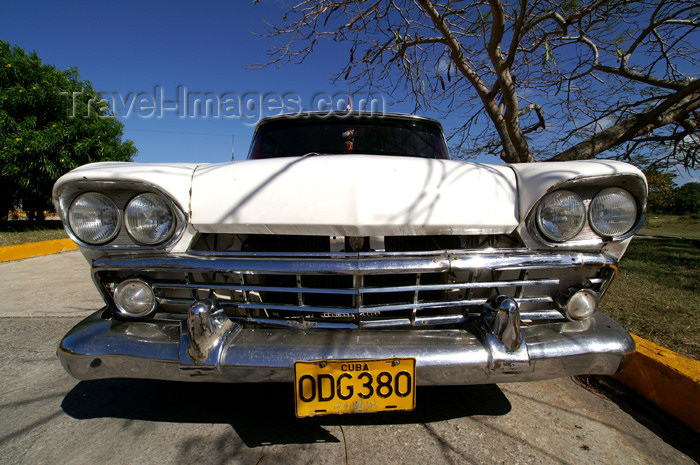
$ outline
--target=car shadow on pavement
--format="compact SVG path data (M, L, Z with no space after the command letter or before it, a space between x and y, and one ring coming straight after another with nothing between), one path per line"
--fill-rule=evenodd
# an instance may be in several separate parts
M294 414L294 397L292 384L224 384L190 383L128 379L109 379L80 382L63 398L62 407L65 413L76 419L113 418L149 421L206 424L230 424L247 447L275 444L301 444L342 441L323 426L379 424L419 424L477 415L495 416L507 414L511 409L511 404L501 390L495 385L418 387L416 409L411 412L400 412L318 417L298 420Z

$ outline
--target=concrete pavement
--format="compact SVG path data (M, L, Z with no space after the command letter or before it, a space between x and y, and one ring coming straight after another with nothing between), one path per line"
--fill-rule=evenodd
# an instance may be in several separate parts
M0 263L0 294L2 298L0 304L0 317L53 316L57 317L80 316L87 316L105 304L91 280L89 264L77 250L62 253Z
M458 463L622 463L694 463L700 456L698 434L653 412L636 410L625 403L620 405L585 389L569 378L551 381L484 386L418 388L416 411L406 413L339 416L299 420L294 417L291 385L234 385L194 384L139 380L113 380L78 382L64 372L54 355L59 338L84 315L99 307L101 300L89 279L88 266L78 252L67 253L0 264L0 452L0 463L143 464L192 462L220 464L313 463L329 464Z

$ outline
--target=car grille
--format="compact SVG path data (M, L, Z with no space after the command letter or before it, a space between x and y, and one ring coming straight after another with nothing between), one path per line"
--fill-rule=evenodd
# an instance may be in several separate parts
M476 251L370 252L348 253L312 252L297 253L263 252L256 253L192 251L185 255L96 262L94 266L96 280L103 285L108 295L119 281L132 277L138 277L150 283L156 292L160 312L171 316L184 315L197 300L215 299L232 319L243 323L311 328L352 328L417 327L460 324L479 315L489 299L503 294L519 301L522 320L561 319L556 299L572 288L591 288L601 293L614 275L614 269L603 255L572 253L534 253L525 249L490 250Z

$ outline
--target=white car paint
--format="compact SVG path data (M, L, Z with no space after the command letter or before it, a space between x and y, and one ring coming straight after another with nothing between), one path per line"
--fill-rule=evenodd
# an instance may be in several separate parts
M192 174L198 165L193 163L145 163L123 162L100 162L81 166L64 175L55 183L53 193L54 200L60 194L62 187L69 183L77 181L91 181L134 182L146 184L157 188L170 196L173 201L187 214L189 207L190 191Z
M152 164L107 162L85 165L61 177L53 189L58 195L66 184L76 181L138 182L153 186L170 196L188 217L188 225L184 235L169 248L174 252L184 252L197 232L335 235L502 234L518 232L530 248L541 248L528 234L523 221L543 195L563 182L591 177L623 175L637 177L646 188L645 178L637 168L625 163L601 160L503 165L478 164L458 161L371 155L315 155L303 157L269 159L217 164Z
M524 219L530 211L545 194L561 183L579 179L606 176L631 175L639 178L646 187L646 179L641 171L632 165L614 160L584 160L580 161L513 164L509 165L514 169L518 177L520 206L520 212Z
M511 233L518 225L516 180L513 171L507 166L488 165L444 160L372 155L332 155L258 160L198 167L193 178L191 221L197 230L204 232L347 235L481 234Z

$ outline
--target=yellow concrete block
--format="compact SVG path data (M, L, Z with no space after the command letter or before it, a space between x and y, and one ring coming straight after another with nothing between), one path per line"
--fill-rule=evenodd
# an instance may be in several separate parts
M700 362L680 355L676 353L632 334L637 346L636 352L628 366L619 374L614 377L627 386L652 402L671 415L685 423L696 431L700 433Z
M77 249L77 245L70 239L56 239L58 240L43 241L0 247L0 262L16 260L28 258L36 256L47 255L70 250Z

